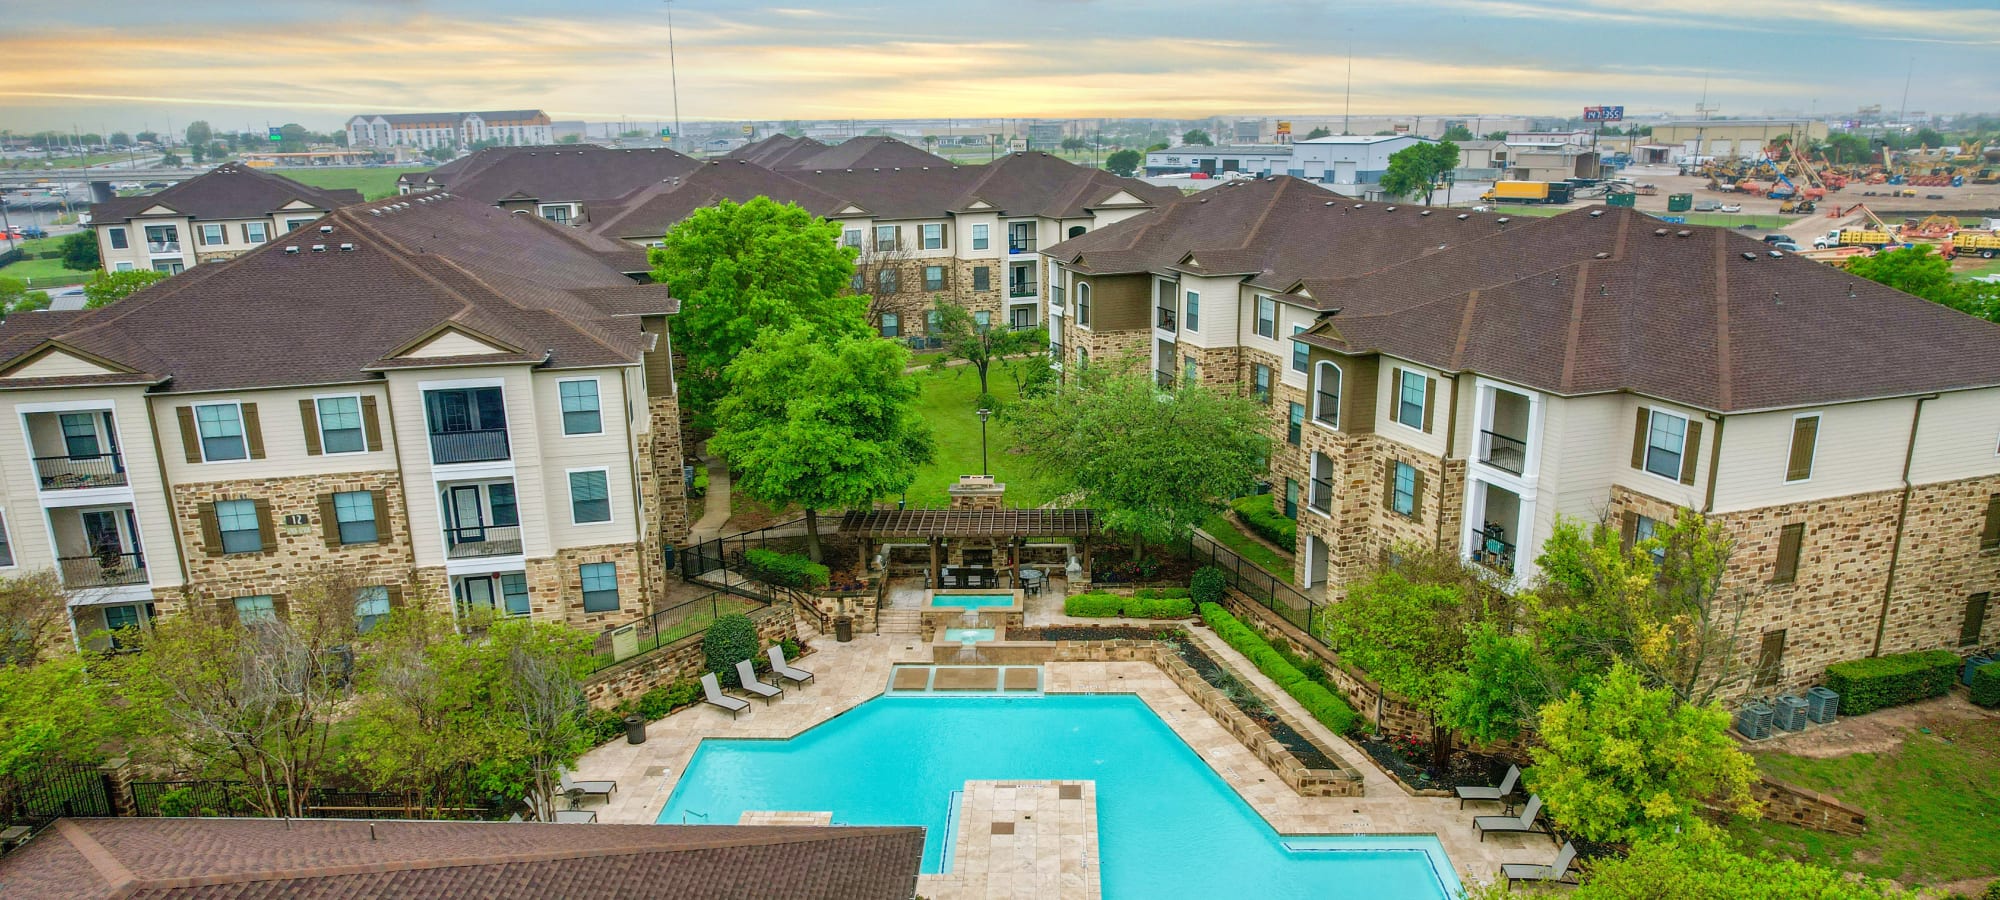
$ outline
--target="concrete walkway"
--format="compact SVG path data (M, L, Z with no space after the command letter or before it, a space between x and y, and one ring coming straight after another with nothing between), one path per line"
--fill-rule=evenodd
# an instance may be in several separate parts
M731 514L731 483L727 464L712 458L703 458L703 465L707 468L709 479L704 516L691 526L689 542L694 543L715 539L721 535Z

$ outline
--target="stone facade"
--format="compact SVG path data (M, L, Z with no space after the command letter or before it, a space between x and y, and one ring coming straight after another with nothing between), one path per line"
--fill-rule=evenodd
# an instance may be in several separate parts
M1751 787L1751 797L1761 805L1762 818L1831 834L1857 836L1867 832L1867 812L1824 794L1765 777Z
M648 594L646 586L654 581L648 578L647 568L657 568L659 561L642 559L642 545L615 544L594 547L558 549L553 558L527 560L530 597L547 592L547 586L556 587L558 602L549 608L547 617L584 631L601 631L648 615L664 596ZM620 606L616 611L586 612L583 607L580 565L606 562L616 564ZM543 618L542 610L537 606L533 614Z
M871 316L879 332L883 312L898 315L898 338L922 337L926 334L927 315L940 295L972 312L988 312L993 326L1006 326L1007 263L1001 259L962 260L950 257L913 258L888 257L859 260L856 270L864 279L863 289L871 298ZM932 290L925 288L924 271L930 265L944 268L942 289ZM896 291L880 292L879 272L891 269L896 272ZM976 291L974 269L982 266L989 270L988 289Z
M1307 584L1308 536L1317 536L1328 544L1327 599L1337 599L1344 584L1360 578L1379 565L1394 546L1407 543L1457 550L1464 505L1465 461L1448 461L1376 434L1357 434L1325 428L1308 421L1302 428L1302 447L1287 455L1297 460L1296 476L1301 480L1299 534L1294 574L1295 584ZM1392 511L1386 502L1388 463L1406 463L1417 470L1421 482L1412 512L1406 515ZM1333 497L1327 515L1311 508L1311 461L1315 453L1325 454L1332 464Z
M1144 371L1150 356L1146 345L1151 339L1151 330L1113 331L1102 332L1071 326L1065 330L1065 368L1077 364L1080 359L1079 352L1087 353L1088 364L1092 366L1115 366L1117 371Z
M1883 654L1941 647L1959 648L1970 594L1977 592L2000 592L2000 550L1979 550L1987 499L2000 492L2000 476L1917 486L1912 492L1896 567L1897 574L1882 643ZM1975 647L2000 644L2000 611L1990 603Z
M305 477L206 482L175 485L171 491L173 517L188 570L188 592L200 602L219 603L240 596L284 594L298 581L321 569L335 567L374 583L408 585L414 562L404 498L395 470L384 470ZM272 548L258 552L222 553L220 547L210 547L203 533L202 509L216 501L244 499L267 502L272 528ZM329 543L319 497L325 493L369 490L384 495L389 520L377 522L378 541L362 544ZM162 597L162 616L181 610L184 599Z
M701 647L704 631L683 638L659 649L633 657L591 675L584 683L585 699L595 709L609 709L628 701L634 701L651 689L698 677L705 671L706 660ZM749 613L762 643L768 646L796 636L794 612L790 604L778 604Z

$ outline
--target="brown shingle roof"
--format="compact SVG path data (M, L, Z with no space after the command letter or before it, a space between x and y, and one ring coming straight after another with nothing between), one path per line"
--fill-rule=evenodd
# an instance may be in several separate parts
M443 188L453 193L491 203L507 198L531 199L552 202L603 201L621 197L648 185L685 175L699 166L698 161L667 148L616 149L581 144L567 145L484 149L426 173L411 183Z
M737 147L726 154L724 158L740 160L769 168L782 167L790 159L807 157L826 149L827 145L811 138L792 136L780 133Z
M167 382L168 391L197 391L354 382L394 364L388 357L420 336L446 325L506 343L524 357L560 368L632 364L641 357L646 339L633 315L672 313L677 307L664 286L635 284L629 277L639 250L450 193L426 195L344 208L312 226L228 262L198 266L106 308L60 319L53 328L26 315L0 323L0 367L6 367L52 340Z
M825 900L906 900L914 891L924 840L922 828L632 825L557 825L524 823L231 819L124 818L120 819L64 819L0 863L0 895L66 900L151 897L166 900L369 897L592 898L660 897L693 900L753 897Z
M91 206L92 221L99 224L119 223L155 206L164 206L199 220L244 219L268 215L295 201L303 201L323 211L363 201L361 192L350 189L324 189L305 185L277 174L229 162L199 176L186 180L150 195L117 198Z

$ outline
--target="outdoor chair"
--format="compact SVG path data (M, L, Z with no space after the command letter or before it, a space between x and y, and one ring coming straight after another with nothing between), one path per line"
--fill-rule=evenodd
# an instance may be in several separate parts
M1467 800L1483 800L1502 801L1513 794L1521 773L1519 767L1510 765L1501 784L1497 787L1481 786L1461 786L1455 789L1462 810Z
M1505 889L1511 890L1512 881L1540 881L1570 884L1577 883L1568 874L1577 853L1573 843L1565 841L1551 865L1509 863L1501 866Z
M767 648L767 655L772 667L773 674L779 678L790 681L796 684L802 684L813 679L813 673L790 666L785 660L782 647L774 645Z
M733 718L749 707L748 701L723 694L715 673L706 673L701 678L705 703L731 711Z
M554 815L554 822L558 824L595 824L598 820L597 813L592 810L557 810Z
M783 692L781 688L761 682L757 677L751 660L740 660L735 664L737 673L744 689L761 697L767 704L773 699L782 696Z
M562 770L559 777L559 789L565 793L576 793L586 796L603 796L607 798L618 788L615 780L591 780L581 781L573 780L569 771Z
M1522 812L1519 816L1480 816L1475 818L1474 823L1475 832L1479 834L1482 843L1489 833L1501 832L1520 833L1544 833L1551 837L1552 844L1555 840L1555 835L1546 824L1536 822L1542 803L1538 794L1531 796Z

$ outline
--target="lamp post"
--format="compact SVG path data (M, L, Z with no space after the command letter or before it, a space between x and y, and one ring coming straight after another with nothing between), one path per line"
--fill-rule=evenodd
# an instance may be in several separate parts
M976 411L981 421L982 427L981 431L982 445L982 476L989 475L987 460L987 422L993 411L991 409L982 407Z

